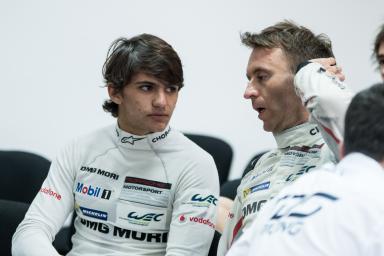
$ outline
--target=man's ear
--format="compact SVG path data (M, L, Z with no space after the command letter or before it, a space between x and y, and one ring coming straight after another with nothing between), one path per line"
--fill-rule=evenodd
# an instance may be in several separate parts
M341 141L338 147L339 155L339 159L341 159L345 157L345 149L343 141L342 143Z
M111 85L113 84L108 84L107 88L109 96L112 102L113 102L119 105L120 104L122 103L122 97L120 91L115 87Z

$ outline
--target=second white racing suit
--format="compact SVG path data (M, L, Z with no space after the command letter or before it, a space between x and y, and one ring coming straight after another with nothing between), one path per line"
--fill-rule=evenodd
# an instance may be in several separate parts
M345 112L353 95L344 84L326 73L319 63L309 63L300 70L295 77L295 87L303 102L311 114L311 122L288 129L279 134L274 134L278 148L270 151L263 155L252 170L243 179L237 190L237 195L219 244L218 252L219 256L225 255L235 239L241 235L243 229L249 227L255 219L263 205L286 186L302 175L328 162L336 163L337 146L342 140L343 123Z

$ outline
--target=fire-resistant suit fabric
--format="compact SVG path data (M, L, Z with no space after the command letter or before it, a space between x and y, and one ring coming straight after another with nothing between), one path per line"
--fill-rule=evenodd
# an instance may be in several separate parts
M219 192L218 174L212 157L179 132L168 127L162 132L141 136L130 134L113 125L76 140L65 148L52 163L49 173L26 215L13 237L12 251L14 256L25 255L58 255L52 244L53 239L71 212L75 209L77 216L74 223L76 231L72 238L73 247L68 256L104 255L207 255L214 232L217 199Z
M311 171L328 162L337 163L338 152L337 147L342 140L343 122L345 113L353 94L345 85L333 76L328 74L319 63L308 63L296 74L294 82L296 91L300 97L310 113L310 122L286 130L279 134L274 134L278 148L267 153L259 160L254 169L245 176L237 190L237 195L219 244L218 255L225 255L231 245L256 218L263 205L275 196L279 191L302 175Z

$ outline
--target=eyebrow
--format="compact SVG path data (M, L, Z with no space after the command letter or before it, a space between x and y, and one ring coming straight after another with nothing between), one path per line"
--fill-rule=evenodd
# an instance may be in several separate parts
M156 83L151 81L145 80L141 80L143 81L138 81L134 83L140 85L141 84L145 84L156 85Z
M141 80L143 81L138 81L133 84L140 85L147 85L156 86L160 85L156 82L145 80ZM163 85L167 88L176 86L176 87L180 88L180 86L179 85L171 84L165 84Z

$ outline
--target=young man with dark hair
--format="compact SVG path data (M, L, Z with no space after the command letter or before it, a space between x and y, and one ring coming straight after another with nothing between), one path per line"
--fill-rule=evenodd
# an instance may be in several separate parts
M218 174L212 157L180 133L169 126L169 122L176 104L179 91L183 85L183 72L181 62L177 54L171 46L163 40L153 35L142 34L129 39L119 38L111 46L103 69L103 73L110 98L102 107L118 119L116 124L99 130L76 140L65 148L52 163L49 173L26 215L14 234L12 250L13 255L58 255L51 242L70 213L75 210L77 216L74 223L76 231L72 238L73 246L68 255L207 255L214 232L216 205L219 189Z
M379 71L383 80L384 80L384 23L379 29L379 31L377 35L376 36L374 43L374 47L373 51L372 56L377 62Z
M246 75L249 81L244 94L244 98L252 100L252 106L258 113L258 118L263 121L263 127L265 131L272 132L276 140L277 148L266 153L262 156L253 169L243 179L237 190L237 194L232 209L228 214L226 224L219 244L218 255L224 255L232 244L241 234L243 229L248 227L254 220L265 203L277 194L282 188L291 183L304 174L327 162L335 162L336 159L325 143L321 134L327 127L323 127L309 121L309 113L294 89L294 81L295 73L299 64L309 59L333 57L330 40L324 35L316 35L308 29L289 21L284 21L265 29L258 33L243 33L242 42L253 49L249 58ZM344 80L341 69L335 65L335 59L331 58L332 63L327 67L327 74L331 73Z
M358 255L371 256L384 255L384 225L382 219L384 212L384 204L382 199L384 179L384 114L384 84L378 84L360 92L352 99L345 116L345 123L344 142L340 148L340 155L342 159L337 165L331 164L326 164L316 171L306 175L290 186L286 187L272 200L265 207L260 214L259 218L246 230L241 238L235 242L227 256L265 255ZM311 94L324 111L322 117L327 122L332 121L336 127L341 127L340 118L336 119L332 115L328 117L325 113L340 113L338 108L332 110L337 104L337 98L332 98L327 101L319 101L315 98L332 95L327 90L337 91L337 85L323 78L318 88L303 86L310 91L303 90L303 96ZM299 75L298 83L307 83L303 77L305 73L318 71L315 63L311 67Z

